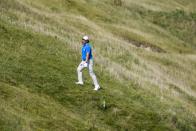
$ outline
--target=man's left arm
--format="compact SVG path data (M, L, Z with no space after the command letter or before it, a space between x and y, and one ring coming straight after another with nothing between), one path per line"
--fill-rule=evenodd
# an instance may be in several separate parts
M86 54L86 58L85 62L88 63L89 59L89 55L90 57L89 53Z
M90 53L91 49L89 46L86 50L86 58L85 62L88 63L90 57Z

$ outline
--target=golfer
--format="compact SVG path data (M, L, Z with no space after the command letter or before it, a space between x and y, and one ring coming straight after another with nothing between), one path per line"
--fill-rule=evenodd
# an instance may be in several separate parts
M100 89L100 87L97 80L96 76L93 71L93 59L91 46L89 44L89 38L88 36L84 36L82 39L82 51L81 49L82 57L82 61L79 65L77 69L78 77L78 82L76 82L76 84L81 85L85 84L83 82L82 75L82 71L84 68L88 68L89 73L92 78L95 88L93 89L96 91Z

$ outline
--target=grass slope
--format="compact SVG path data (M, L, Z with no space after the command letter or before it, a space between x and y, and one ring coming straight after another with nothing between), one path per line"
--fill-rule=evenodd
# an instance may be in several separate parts
M83 0L79 1L73 0L68 1L58 0L13 0L1 0L0 5L0 90L0 130L6 131L15 130L156 130L196 130L195 95L196 60L195 53L195 22L195 16L194 5L190 5L191 0L185 2L180 0L169 3L159 0L158 2L153 0L127 1L120 6L114 5L113 1L91 1ZM93 41L92 45L95 47L95 71L103 89L98 92L92 90L93 87L87 71L85 71L85 86L79 87L74 84L76 80L76 67L80 60L80 44L77 44L82 34L91 34ZM177 5L182 11L175 11L171 5ZM150 51L143 48L139 48L142 46L156 49ZM183 27L184 31L180 34L178 26ZM165 50L165 53L158 53L157 49ZM88 2L90 8L82 8ZM142 44L135 48L134 44ZM180 20L185 21L180 24Z

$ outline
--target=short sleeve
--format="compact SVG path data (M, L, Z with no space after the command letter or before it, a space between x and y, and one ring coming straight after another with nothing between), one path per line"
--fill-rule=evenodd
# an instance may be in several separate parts
M88 46L86 48L86 53L90 53L91 52L91 48L92 47Z

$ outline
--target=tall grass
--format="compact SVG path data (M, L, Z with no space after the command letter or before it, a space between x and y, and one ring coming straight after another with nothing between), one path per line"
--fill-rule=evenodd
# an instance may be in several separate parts
M194 38L191 37L194 33L194 13L181 15L181 12L163 12L171 6L164 2L161 5L155 1L142 1L142 3L131 1L134 5L127 4L128 1L118 7L112 4L113 1L89 1L89 8L83 8L87 1L70 1L52 0L48 1L44 0L38 1L24 0L4 1L0 5L1 9L0 16L1 20L0 25L0 39L1 43L0 56L1 85L0 91L2 98L0 107L2 111L0 119L1 129L6 130L56 130L75 130L79 129L88 130L176 130L195 130L195 76L196 74L195 69ZM83 34L90 34L91 42L93 48L95 60L95 71L103 89L97 93L93 92L90 78L85 77L86 86L80 88L73 84L76 79L75 71L80 59L80 39ZM159 47L167 52L161 53L151 50L145 50L145 48L135 47L133 42L142 43L146 42L153 47ZM178 30L178 18L185 21L182 26L186 25L185 31L182 36L187 36L187 39L181 38L181 33L180 35L171 31ZM153 3L153 7L160 8L159 12L153 10L149 11L142 7L152 8L149 3ZM179 7L186 8L185 4ZM172 2L176 5L179 2ZM190 27L188 23L193 23ZM87 75L86 70L83 74ZM179 54L180 49L182 54ZM177 20L174 19L175 15Z

